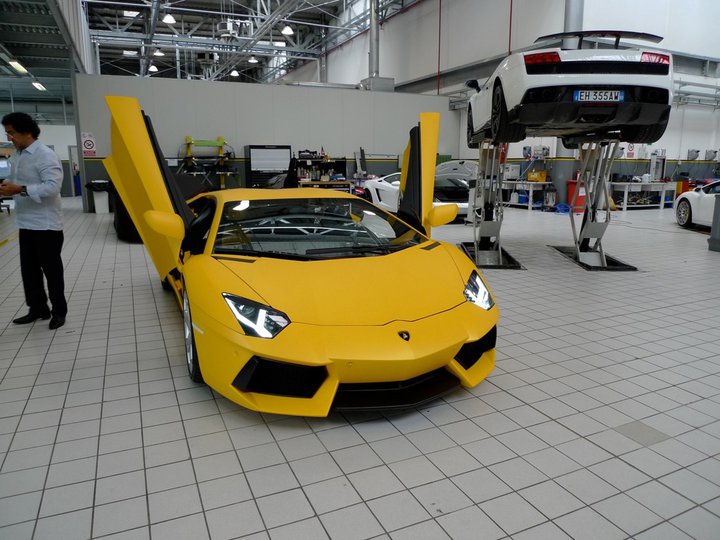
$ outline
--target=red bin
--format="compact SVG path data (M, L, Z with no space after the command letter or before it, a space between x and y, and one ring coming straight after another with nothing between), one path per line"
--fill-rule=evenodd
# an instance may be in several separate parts
M576 213L581 213L584 211L585 199L586 194L585 187L583 182L581 182L575 203L572 210ZM574 194L578 186L578 181L574 179L567 179L567 201L568 205L572 204Z

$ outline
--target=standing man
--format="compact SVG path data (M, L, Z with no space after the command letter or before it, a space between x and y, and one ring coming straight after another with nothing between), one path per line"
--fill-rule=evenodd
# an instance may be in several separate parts
M16 324L27 324L39 319L50 319L49 329L57 329L64 325L67 312L67 305L64 293L64 281L61 251L63 243L62 211L60 193L63 177L60 161L54 151L38 141L40 130L34 119L25 113L15 112L1 118L6 134L17 150L10 158L11 172L7 182L0 183L0 196L14 196L17 224L19 231L20 263L26 302L29 307L29 313L12 321ZM44 290L43 274L47 281L48 294ZM48 295L52 306L52 310L47 306Z

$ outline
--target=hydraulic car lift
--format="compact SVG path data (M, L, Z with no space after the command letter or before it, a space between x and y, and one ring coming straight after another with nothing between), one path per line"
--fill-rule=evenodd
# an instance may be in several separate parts
M577 180L576 188L569 203L570 209L569 213L573 235L574 246L570 247L555 246L557 250L587 270L638 270L633 267L606 254L602 244L602 239L611 219L611 205L613 204L609 187L609 176L614 161L619 154L619 140L608 140L599 142L590 142L582 151L581 167ZM576 223L576 217L573 211L583 188L585 192L581 222L579 229ZM604 211L603 220L599 219Z
M502 186L508 144L493 145L490 140L484 140L479 145L479 155L477 175L475 186L471 187L466 222L471 223L473 227L473 243L467 242L462 243L462 248L475 262L476 266L487 268L508 268L519 269L523 267L501 247L500 235L503 219Z

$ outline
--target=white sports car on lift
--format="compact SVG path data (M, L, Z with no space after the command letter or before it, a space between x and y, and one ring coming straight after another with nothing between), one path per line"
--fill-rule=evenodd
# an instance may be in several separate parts
M458 208L458 217L467 215L469 194L468 179L461 171L454 173L444 173L436 174L435 178L433 206L448 204L456 204ZM389 212L397 213L400 203L400 187L401 173L397 172L380 178L365 181L364 190L364 196L367 200Z
M542 36L537 41L579 38L578 49L566 50L558 47L515 53L505 58L482 86L475 79L465 84L476 91L469 100L467 111L467 142L469 148L477 148L481 140L490 139L496 143L521 141L528 136L553 136L561 138L566 147L573 148L584 142L614 139L634 143L653 143L662 136L667 126L672 100L672 68L670 54L639 49L618 49L620 37L658 42L663 38L651 34L619 31L579 31ZM614 37L615 49L582 49L583 37Z
M720 181L716 181L701 187L697 187L692 191L683 193L674 201L674 206L677 223L683 227L689 227L694 224L708 226L712 226L712 222L715 204L715 195L720 193Z

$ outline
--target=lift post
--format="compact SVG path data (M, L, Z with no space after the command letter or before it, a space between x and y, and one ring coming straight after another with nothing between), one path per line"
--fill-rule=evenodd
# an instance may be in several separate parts
M584 154L581 159L581 168L578 175L576 188L570 202L570 218L574 244L572 248L556 248L561 252L588 270L635 270L637 269L605 254L602 242L603 237L611 220L611 208L613 204L609 186L609 178L613 163L619 154L619 140L608 140L589 143L583 150ZM585 196L582 215L579 228L573 210L576 206L582 187L585 191Z
M479 144L479 154L477 174L474 187L470 188L467 222L473 225L473 244L466 242L462 244L463 249L475 262L476 266L488 268L522 268L520 264L502 248L500 235L503 219L502 185L508 144L493 145L491 141L485 140Z

